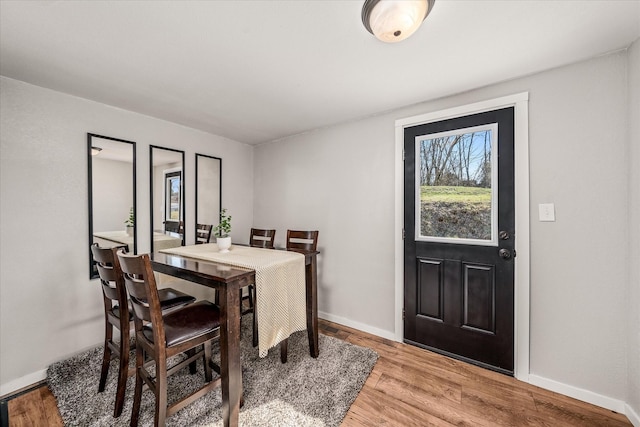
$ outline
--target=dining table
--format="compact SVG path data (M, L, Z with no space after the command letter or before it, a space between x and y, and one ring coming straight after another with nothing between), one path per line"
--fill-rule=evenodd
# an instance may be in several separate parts
M247 268L225 263L223 258L208 259L189 247L182 251L178 248L167 251L160 251L150 254L153 271L215 289L220 310L220 358L223 426L238 426L240 405L242 397L242 374L240 358L240 324L241 312L240 289L256 282L256 274L261 275L261 269ZM315 358L319 356L318 337L317 292L317 256L320 252L295 249L282 249L283 252L294 252L304 256L304 309L310 357ZM243 256L251 258L252 252L241 247ZM265 249L251 248L257 250L255 254L257 258ZM284 338L282 348L286 351L287 337ZM216 244L194 246L211 247Z

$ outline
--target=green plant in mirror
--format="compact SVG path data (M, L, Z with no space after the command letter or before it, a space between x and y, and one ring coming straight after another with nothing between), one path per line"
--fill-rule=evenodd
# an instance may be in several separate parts
M226 208L222 208L220 215L220 223L212 229L216 237L228 237L231 231L231 216L227 214Z
M128 219L124 222L127 227L134 227L135 221L134 210L131 206Z

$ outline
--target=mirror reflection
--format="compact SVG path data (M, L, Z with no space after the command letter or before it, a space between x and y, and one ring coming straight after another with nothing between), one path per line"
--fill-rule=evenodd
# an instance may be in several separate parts
M88 133L89 209L89 246L95 242L102 247L112 247L120 245L127 245L129 252L136 253L137 245L135 226L135 208L136 204L135 183L135 142ZM99 277L89 250L90 270L90 278Z
M201 154L196 154L196 244L201 243L211 243L212 227L218 224L221 206L221 159L216 157L209 156Z
M184 210L185 205L184 194L184 151L177 150L155 146L150 146L151 194L150 192L152 234L151 245L152 252L179 246L185 245L184 224L185 215Z

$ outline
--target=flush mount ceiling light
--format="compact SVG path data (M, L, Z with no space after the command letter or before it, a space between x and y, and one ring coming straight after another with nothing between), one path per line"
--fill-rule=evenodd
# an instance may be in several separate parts
M99 154L102 150L102 148L96 146L92 146L91 149L91 155L94 156Z
M417 30L433 8L435 0L366 0L363 6L361 17L365 28L377 38L384 42L392 43L401 41L409 37Z

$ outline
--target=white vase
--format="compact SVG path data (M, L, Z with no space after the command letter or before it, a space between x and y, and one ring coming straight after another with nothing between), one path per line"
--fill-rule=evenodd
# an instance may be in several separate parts
M134 227L130 226L126 226L125 230L127 235L129 236L133 236L133 233Z
M231 247L231 237L217 237L216 240L217 245L220 253L224 253L229 252L229 248Z

